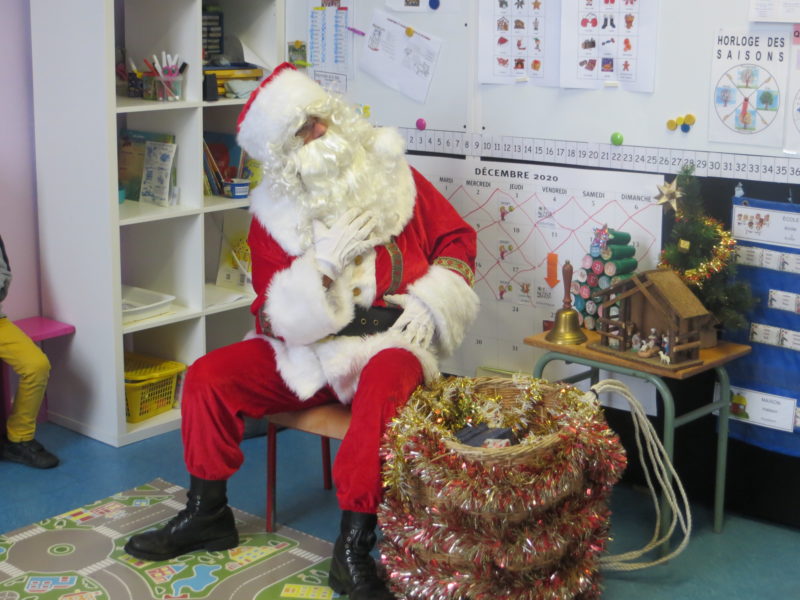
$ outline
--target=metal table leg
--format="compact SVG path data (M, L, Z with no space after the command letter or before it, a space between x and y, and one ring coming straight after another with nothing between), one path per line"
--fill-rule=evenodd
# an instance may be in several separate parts
M549 362L556 360L588 366L590 370L566 379L571 383L589 378L593 386L597 382L599 369L644 380L654 385L662 398L664 420L662 444L670 461L674 459L675 430L682 425L693 421L714 411L719 409L719 420L715 480L714 519L714 532L721 533L724 516L724 502L726 475L729 417L729 380L727 372L723 366L714 367L720 390L720 399L709 403L676 418L674 398L663 377L636 370L552 351L548 351L537 360L533 373L535 378L541 378L545 367ZM661 502L661 517L659 525L659 533L667 530L673 512L662 495ZM666 541L661 548L662 555L668 551L669 545ZM672 485L672 475L668 472L666 485Z

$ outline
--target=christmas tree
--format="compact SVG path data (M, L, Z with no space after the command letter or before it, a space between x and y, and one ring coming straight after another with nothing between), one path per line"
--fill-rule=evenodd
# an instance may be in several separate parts
M736 281L736 242L721 223L706 214L698 180L694 175L693 164L683 168L672 182L659 186L660 193L658 199L660 204L668 204L674 212L674 221L669 238L663 249L659 264L659 268L669 268L677 272L702 303L716 318L723 329L732 330L745 328L749 324L744 314L753 307L756 301L747 282Z

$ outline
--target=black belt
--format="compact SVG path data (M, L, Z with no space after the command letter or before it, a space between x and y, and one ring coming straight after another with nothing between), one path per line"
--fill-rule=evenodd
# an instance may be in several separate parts
M388 330L396 321L399 317L402 311L401 309L390 308L386 307L371 307L367 309L356 307L354 319L335 335L346 336L361 336L374 334Z

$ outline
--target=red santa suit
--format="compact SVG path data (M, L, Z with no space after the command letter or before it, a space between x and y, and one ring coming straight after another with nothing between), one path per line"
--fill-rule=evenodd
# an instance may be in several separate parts
M252 223L248 240L253 264L253 285L257 296L251 307L257 325L248 340L210 352L189 368L182 400L185 457L189 473L206 480L228 479L244 461L239 446L243 433L242 414L254 417L336 401L352 405L351 425L334 462L334 479L341 509L374 514L381 497L379 446L386 425L419 384L438 376L438 359L455 350L478 311L478 298L471 289L476 249L476 234L428 180L407 165L402 156L403 140L395 130L370 128L365 140L366 153L385 171L378 174L380 193L366 206L382 215L371 246L350 261L332 281L321 275L307 211L285 187L270 181L257 187L251 195ZM306 78L288 70L272 80L246 105L238 141L250 154L268 165L281 139L292 134L309 114L318 114L314 103L329 96ZM350 335L343 329L355 320L371 318L370 308L390 306L384 297L401 294L413 298L425 307L436 329L431 345L415 344L395 328ZM273 107L298 106L280 117Z

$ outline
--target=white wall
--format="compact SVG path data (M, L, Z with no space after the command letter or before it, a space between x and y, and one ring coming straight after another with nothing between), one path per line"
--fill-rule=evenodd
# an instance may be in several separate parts
M3 0L0 22L0 78L5 88L0 97L0 230L12 265L13 279L9 296L3 303L3 311L11 318L21 318L40 314L40 298L35 179L35 160L33 136L32 89L30 35L29 0ZM76 268L79 268L79 260L76 256Z

